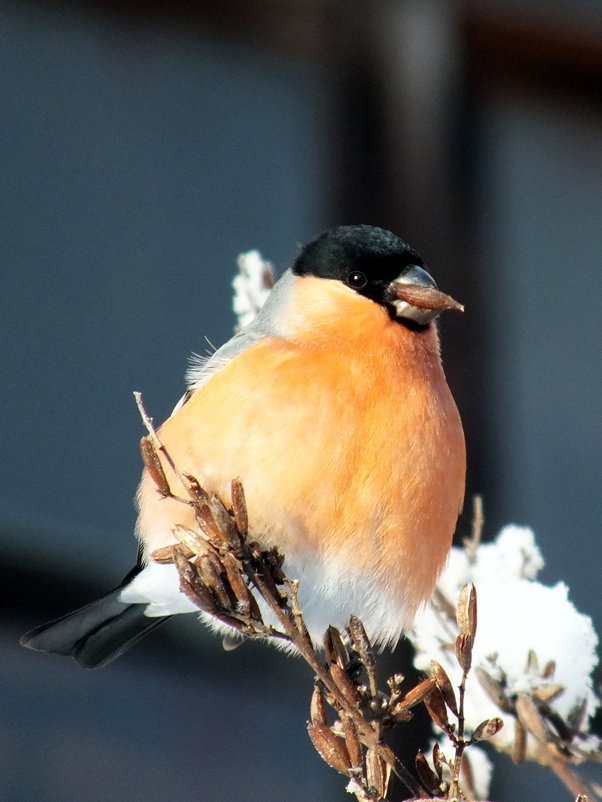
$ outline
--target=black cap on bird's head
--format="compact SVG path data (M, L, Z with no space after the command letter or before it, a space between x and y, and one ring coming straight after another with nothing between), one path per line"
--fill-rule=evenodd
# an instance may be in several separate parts
M311 275L322 278L337 280L362 295L385 307L393 318L416 325L420 328L425 327L445 309L463 310L462 306L450 297L439 291L435 282L426 270L422 259L419 254L398 236L384 229L367 225L331 227L303 248L292 266L293 273L300 276Z

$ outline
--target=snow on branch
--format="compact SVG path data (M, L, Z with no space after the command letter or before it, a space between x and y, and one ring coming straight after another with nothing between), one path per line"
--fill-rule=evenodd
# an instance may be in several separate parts
M237 318L236 330L238 331L252 321L265 302L275 282L274 270L271 263L263 259L259 251L251 250L238 256L237 262L239 271L232 281L233 293L233 310Z
M474 582L479 594L479 634L473 651L473 668L478 681L471 684L466 691L467 727L475 727L484 716L498 715L504 720L504 727L489 740L500 751L509 753L516 763L528 759L550 767L574 793L594 795L595 791L578 778L571 767L588 759L601 760L600 740L589 732L590 719L601 704L593 688L592 674L598 662L596 651L598 640L590 618L578 612L570 600L568 587L562 582L550 587L536 580L544 562L533 533L529 528L510 525L503 528L493 543L468 543L462 548L453 548L445 571L439 580L433 601L416 619L409 636L416 649L415 667L426 669L435 654L455 682L460 679L448 644L455 630L450 608L465 582Z

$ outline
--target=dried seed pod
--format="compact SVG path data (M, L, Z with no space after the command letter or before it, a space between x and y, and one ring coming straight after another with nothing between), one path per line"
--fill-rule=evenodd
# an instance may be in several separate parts
M225 572L221 563L215 553L208 551L199 557L197 561L198 570L201 580L209 589L223 610L233 613L236 603L235 596L231 589L225 580Z
M212 544L214 548L219 549L223 547L225 540L214 518L208 505L200 502L194 505L196 520L206 539Z
M263 624L263 618L256 600L248 587L242 566L232 552L228 552L222 557L221 561L226 573L227 579L231 589L236 598L239 609L245 617L250 617L259 624Z
M558 684L553 685L543 685L532 691L533 697L539 701L545 702L549 702L561 695L565 689L564 685Z
M180 582L180 590L195 604L201 609L210 614L215 614L218 609L216 602L211 592L202 582L199 577L197 568L193 566L176 545L173 550L174 562L178 570Z
M357 704L358 698L357 690L347 673L336 663L329 665L330 673L337 686L342 693L345 699L350 705L354 706Z
M440 745L435 741L432 752L432 756L433 766L438 779L439 784L441 783L443 775L443 771L444 761L442 754Z
M485 720L478 725L473 734L471 740L474 743L492 738L503 726L503 720L498 717Z
M371 644L362 621L358 617L351 615L347 629L352 645L366 671L370 695L374 701L378 696L378 686L376 672L376 663Z
M514 709L501 684L496 680L486 671L480 666L476 666L474 671L483 689L487 694L493 703L497 705L503 711L509 713L514 713Z
M359 654L361 661L367 668L375 665L375 660L371 644L362 621L357 617L352 614L347 627L352 645L355 651Z
M161 564L174 564L173 545L168 546L162 547L151 552L150 557L154 562ZM187 549L187 552L185 556L189 557L193 554Z
M264 587L264 592L268 594L282 609L286 609L288 605L288 596L278 589L276 579L274 575L274 570L273 563L269 558L269 554L258 550L256 556L254 554L253 566L258 578Z
M312 695L310 707L310 717L312 723L317 724L326 725L327 721L326 711L324 701L323 693L321 687L316 682Z
M162 496L167 497L172 495L169 483L166 476L154 443L151 437L148 435L141 438L140 447L142 457L144 465L149 475L156 485L158 490Z
M532 699L527 693L518 694L515 704L517 714L524 727L543 743L548 742L548 730L544 720Z
M352 768L360 768L362 765L362 749L356 726L351 718L343 714L341 718L342 729L350 758Z
M208 505L215 523L218 528L221 537L230 549L238 552L241 546L240 536L235 525L233 518L228 512L219 498L214 495L210 495Z
M374 788L380 799L384 799L387 793L391 769L373 746L367 749L365 762L366 768L366 777L369 788Z
M232 479L231 486L231 497L234 521L236 527L238 531L243 537L246 536L248 529L248 514L243 485L240 478Z
M466 674L470 671L472 664L472 653L474 642L473 638L470 634L462 633L457 636L455 647L457 660L464 673Z
M554 733L548 726L548 736L549 740L555 739L557 735L560 742L569 742L573 739L574 734L564 719L552 708L545 702L539 702L534 697L534 702L541 715L545 721L550 723L555 731ZM563 748L560 743L559 748ZM565 751L564 756L567 756Z
M476 634L477 624L477 599L475 586L471 583L466 583L461 590L456 610L456 619L461 634L470 636L473 640Z
M347 774L351 768L351 762L347 748L343 740L337 736L325 725L317 723L308 723L308 732L311 740L316 750L327 764L342 774Z
M523 761L526 755L526 746L527 736L526 731L519 718L515 718L514 740L511 755L513 762L517 765Z
M251 591L249 595L250 604L249 613L250 618L257 624L262 625L264 624L263 617L259 605L255 596Z
M332 639L331 630L331 626L325 631L323 641L326 660L327 664L332 664L337 663L337 653Z
M324 646L327 659L329 663L337 663L343 670L349 663L349 656L346 648L338 629L330 625L324 634Z
M209 495L202 486L196 477L195 477L190 474L183 474L182 477L186 489L194 502L207 505L209 501Z
M422 702L433 690L436 686L436 681L432 678L427 678L421 682L407 693L400 702L399 705L405 708L410 708Z
M173 530L179 542L190 555L200 555L206 553L210 547L201 532L179 524Z
M418 752L415 759L415 763L416 771L420 780L423 785L430 793L436 793L439 789L440 781L437 775L430 766L426 758L422 752Z
M450 679L447 673L441 665L436 660L431 660L431 671L437 685L442 694L446 704L455 715L458 716L458 711L454 689Z
M202 487L196 478L189 474L183 474L182 479L189 494L194 502L195 517L202 531L215 548L219 549L228 543L227 536L221 531L219 523L215 519L211 505L212 498Z
M429 695L424 698L423 702L432 720L438 727L444 731L448 731L450 726L447 714L447 709L442 692L435 686Z

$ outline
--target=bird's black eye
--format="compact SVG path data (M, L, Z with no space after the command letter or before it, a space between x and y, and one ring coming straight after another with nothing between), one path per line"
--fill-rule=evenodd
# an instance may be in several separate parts
M347 283L349 287L356 289L361 289L366 286L368 280L366 276L363 272L359 271L354 271L349 273L347 277Z

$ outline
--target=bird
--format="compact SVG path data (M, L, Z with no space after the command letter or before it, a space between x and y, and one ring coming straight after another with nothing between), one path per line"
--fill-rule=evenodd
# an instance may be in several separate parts
M229 499L231 479L239 476L245 491L251 536L265 549L276 547L283 556L285 575L299 580L299 602L310 637L319 643L329 624L344 630L352 614L361 619L374 645L392 648L433 593L435 583L446 562L464 497L466 460L463 426L442 367L437 320L443 310L464 308L438 288L420 255L395 233L370 225L342 225L326 230L302 248L274 286L258 315L205 361L189 370L187 394L156 432L178 470L196 477L207 492ZM146 467L137 492L139 561L119 586L97 601L26 633L20 643L30 649L68 655L85 668L106 666L164 620L177 613L195 613L208 620L180 589L176 566L153 561L151 553L176 542L174 527L195 525L192 509L160 493ZM165 474L178 490L178 476L165 464Z

